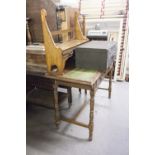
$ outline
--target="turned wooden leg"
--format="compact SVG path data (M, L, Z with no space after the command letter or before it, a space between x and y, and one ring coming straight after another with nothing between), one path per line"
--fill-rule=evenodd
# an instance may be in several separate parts
M59 117L60 119L59 111L58 98L58 90L57 92L58 87L55 81L53 88L54 88L54 101L55 115L55 121L56 127L59 127L59 119L60 121Z
M81 95L81 88L79 88L79 92Z
M94 121L93 123L94 115L94 90L90 90L90 110L89 123L89 141L92 141L93 133Z
M109 82L108 94L109 93L108 95L109 99L111 98L112 84L112 68L110 71Z
M87 90L85 88L85 94L87 94Z
M72 103L72 94L71 87L68 87L67 89L68 97L69 109L71 107Z

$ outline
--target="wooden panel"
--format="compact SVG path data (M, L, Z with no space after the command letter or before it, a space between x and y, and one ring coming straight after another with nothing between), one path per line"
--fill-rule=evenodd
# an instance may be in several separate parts
M27 74L26 77L26 81L27 85L35 86L36 87L41 89L52 90L53 90L53 81L47 78L42 77L38 76L35 76Z
M26 46L26 61L28 66L28 63L35 64L39 64L37 65L42 64L46 65L45 53L45 49L43 45L44 44L41 44L37 45L30 45Z
M50 31L54 31L57 30L56 11L56 7L52 0L26 0L26 16L30 18L31 20L29 24L31 36L32 36L32 42L43 42L43 38L42 31L41 23L40 12L42 8L46 9L48 14L47 20ZM57 37L54 37L55 40L57 40Z
M59 48L60 47L62 50L63 51L73 48L77 47L77 46L82 44L86 42L86 40L71 40L66 42L65 42L61 44L57 44Z
M68 33L74 31L70 29L67 29L65 30L53 31L51 32L52 36L57 35L62 35L63 33ZM69 34L67 34L67 35L68 35Z

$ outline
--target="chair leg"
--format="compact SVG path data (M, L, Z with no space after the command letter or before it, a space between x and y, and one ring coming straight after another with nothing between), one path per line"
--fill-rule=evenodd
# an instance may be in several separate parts
M81 88L79 88L79 91L81 95ZM85 94L87 94L87 90L85 88Z
M92 141L93 133L94 121L93 123L94 115L94 90L90 90L90 109L89 122L89 141Z
M72 92L71 87L68 87L67 90L68 97L69 109L71 107L72 103Z
M58 87L56 83L55 82L53 86L54 92L54 101L55 115L55 122L57 129L59 127L60 119L59 109L58 100L58 89L57 91Z
M109 92L108 96L110 100L111 97L112 87L112 75L113 69L110 70L109 83L108 94Z

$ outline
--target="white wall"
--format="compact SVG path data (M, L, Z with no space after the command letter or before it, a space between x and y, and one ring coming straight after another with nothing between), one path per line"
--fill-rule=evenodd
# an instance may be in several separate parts
M60 0L60 4L70 6L75 8L79 8L79 0Z

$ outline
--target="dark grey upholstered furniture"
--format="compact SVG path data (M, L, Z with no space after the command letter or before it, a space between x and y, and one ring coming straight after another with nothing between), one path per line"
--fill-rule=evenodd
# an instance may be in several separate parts
M101 71L105 71L107 68L111 66L114 61L115 57L116 59L117 43L113 41L91 41L89 42L79 46L75 49L75 63L76 67L80 68L91 69L96 69Z

